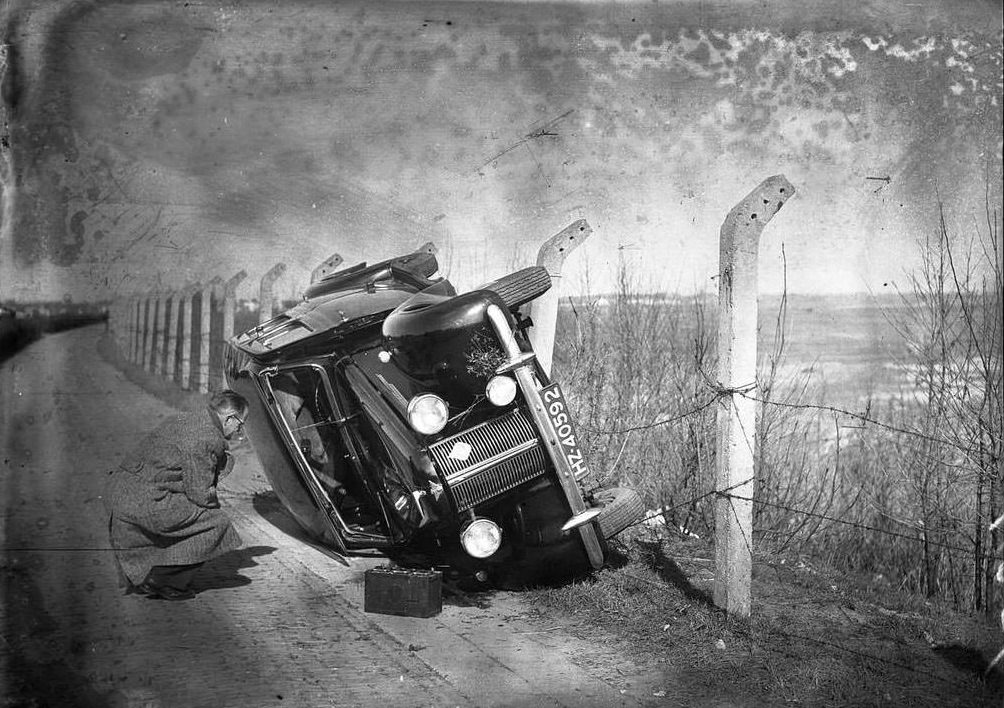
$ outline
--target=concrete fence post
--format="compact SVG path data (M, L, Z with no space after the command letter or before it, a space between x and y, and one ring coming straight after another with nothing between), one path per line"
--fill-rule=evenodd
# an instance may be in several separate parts
M260 282L259 293L259 324L262 324L273 318L273 286L276 280L285 273L286 267L285 263L276 263L262 278Z
M752 509L756 431L756 401L748 394L756 389L758 293L757 265L760 234L765 226L796 190L783 175L776 175L766 179L731 210L722 225L720 236L718 358L719 406L717 420L715 525L715 576L713 594L714 603L731 615L749 617L751 608L752 532Z
M167 345L166 341L167 327L166 323L168 306L171 300L171 295L168 291L158 294L158 304L155 322L155 339L153 373L158 376L163 376L165 365L164 361L166 354Z
M216 344L219 352L219 361L222 365L215 372L220 384L224 384L225 378L223 373L222 364L226 359L225 350L230 339L234 334L234 325L236 305L236 289L247 277L246 271L242 270L233 276L221 287L222 313L222 323L220 339Z
M200 394L209 392L210 374L211 328L212 314L212 299L214 290L222 283L222 278L216 276L203 287L201 293L200 324L200 356L197 380L197 387Z
M158 301L156 295L147 295L146 302L145 316L143 325L144 339L143 359L142 364L143 368L149 372L152 368L152 355L154 343L154 320Z
M114 332L117 351L124 354L128 351L129 341L129 314L128 303L124 301L120 301L110 306L109 317L114 316L112 321Z
M192 350L194 342L193 333L193 320L192 309L194 296L200 289L198 285L189 285L183 291L181 297L181 340L180 345L181 349L180 362L180 384L184 390L188 390L191 384L191 366Z
M171 307L167 335L167 345L166 352L165 373L168 379L172 381L176 381L178 346L178 329L180 318L180 309L183 296L183 291L176 291L170 298Z
M130 363L136 363L138 355L139 317L142 300L138 297L134 297L129 300L130 317L129 332L129 347L127 351L127 358Z
M109 305L107 309L107 325L112 330L117 350L121 352L124 347L124 343L126 339L126 330L127 324L126 309L123 303L116 302Z
M130 359L133 364L137 364L140 360L141 353L142 331L143 300L139 295L133 298L133 330L132 335L133 339L131 357Z
M342 255L335 253L330 256L313 270L311 276L310 283L313 284L327 277L336 271L338 267L343 261Z
M580 219L553 236L540 246L537 257L537 265L545 267L554 281L551 288L543 295L532 302L530 311L534 326L529 330L529 337L538 361L546 373L551 374L558 308L561 294L561 271L567 257L592 234L592 229L584 219Z
M238 286L247 278L247 274L245 270L241 270L227 281L224 286L223 301L223 318L222 339L224 346L234 334L234 321L236 305L236 291Z

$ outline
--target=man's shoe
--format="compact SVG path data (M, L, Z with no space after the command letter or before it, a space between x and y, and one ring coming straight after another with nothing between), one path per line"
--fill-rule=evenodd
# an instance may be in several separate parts
M146 596L152 596L156 594L156 590L153 585L148 582L144 582L137 585L134 585L130 583L126 591L126 594L138 594Z

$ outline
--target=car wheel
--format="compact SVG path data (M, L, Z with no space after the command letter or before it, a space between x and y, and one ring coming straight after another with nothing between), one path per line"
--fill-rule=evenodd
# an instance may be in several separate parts
M495 293L501 297L507 308L517 307L530 301L545 293L551 286L551 278L544 266L530 266L478 287L477 290L487 290Z
M615 487L598 491L594 495L595 502L603 506L596 520L604 540L612 537L634 523L644 515L645 509L641 497L634 489Z

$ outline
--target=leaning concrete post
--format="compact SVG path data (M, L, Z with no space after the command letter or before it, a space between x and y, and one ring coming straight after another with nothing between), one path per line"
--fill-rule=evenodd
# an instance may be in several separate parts
M566 257L592 234L592 229L584 219L580 219L546 241L538 250L537 265L545 267L554 281L551 289L531 303L531 312L534 326L529 330L529 337L538 361L546 373L551 374L558 308L561 292L561 271Z
M221 277L217 276L204 286L201 292L200 327L200 355L197 385L199 392L206 394L209 390L211 329L211 321L212 311L211 304L213 292L222 282Z
M334 253L319 265L312 271L310 283L313 284L327 277L336 271L338 267L343 261L342 255Z
M152 367L152 360L154 329L154 320L158 299L154 296L146 298L145 316L143 325L144 337L144 344L142 365L145 370L150 371Z
M198 285L190 285L183 290L181 296L181 330L180 383L181 387L187 391L191 384L191 358L193 343L193 324L192 309L194 295L200 290Z
M283 263L278 263L269 270L261 279L259 293L259 324L262 324L273 318L273 286L276 280L284 274L287 266Z
M129 346L127 352L127 360L134 364L137 358L139 321L139 313L141 301L139 298L132 298L129 302Z
M236 304L236 289L247 276L246 270L241 270L227 281L224 286L223 299L223 319L222 340L225 345L234 334L234 320Z
M138 297L134 297L132 301L132 323L131 342L129 358L131 363L135 363L138 359L139 346L140 318L142 300Z
M175 381L177 368L178 342L178 327L180 319L180 309L183 296L183 292L176 292L170 297L171 309L167 334L167 346L165 370L166 375L171 381Z
M764 227L795 191L784 176L776 175L765 180L730 211L720 230L719 313L718 344L720 397L717 424L716 489L720 491L715 503L715 577L713 595L714 603L732 615L749 617L751 608L752 520L756 402L752 397L741 395L736 391L754 391L756 386L758 294L757 269L759 238Z
M117 349L122 355L127 357L130 344L130 313L128 301L119 301L113 306L111 312L115 313L115 336Z
M155 340L153 372L158 376L162 376L164 372L164 361L166 353L166 331L167 307L171 300L171 293L163 293L158 296L158 304L155 322Z
M117 350L122 353L124 347L124 343L126 339L127 319L127 313L124 304L120 302L115 302L109 306L107 312L108 322L114 334L114 338Z
M220 339L214 343L215 360L221 363L225 361L225 349L229 340L233 335L236 304L236 290L239 285L247 276L246 271L241 270L220 287L216 289L219 297L218 305L222 307L222 322ZM213 369L213 374L220 382L223 378L222 366Z

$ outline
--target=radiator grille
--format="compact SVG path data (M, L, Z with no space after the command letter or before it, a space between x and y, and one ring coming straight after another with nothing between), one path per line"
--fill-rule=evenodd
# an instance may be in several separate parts
M499 495L541 475L544 471L544 458L540 447L536 446L527 451L510 458L495 466L490 467L451 486L459 511L464 511Z
M501 418L484 423L433 445L429 448L433 459L455 497L459 511L463 511L503 493L542 474L546 469L544 456L535 432L526 417L518 409ZM450 458L450 452L470 446L466 459Z

